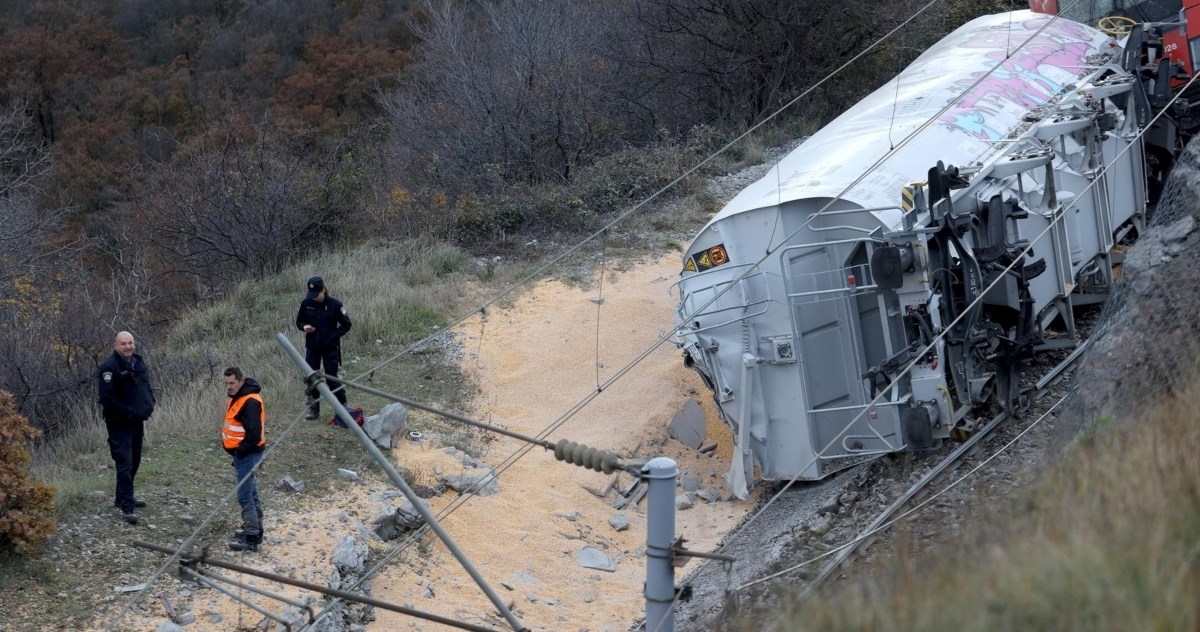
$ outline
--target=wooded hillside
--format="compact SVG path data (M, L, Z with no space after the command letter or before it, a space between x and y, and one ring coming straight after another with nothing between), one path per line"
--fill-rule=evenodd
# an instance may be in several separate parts
M926 3L911 2L783 0L496 0L481 2L382 0L37 0L0 5L0 355L0 389L14 393L16 409L54 438L91 413L94 373L116 330L132 329L147 349L178 314L225 295L239 280L268 273L314 252L377 238L432 236L483 252L525 232L587 229L679 175L682 169L787 102ZM975 14L1008 8L996 0L945 0L859 65L809 97L779 124L783 134L798 135L885 80L933 40ZM196 369L156 357L161 381L187 379Z

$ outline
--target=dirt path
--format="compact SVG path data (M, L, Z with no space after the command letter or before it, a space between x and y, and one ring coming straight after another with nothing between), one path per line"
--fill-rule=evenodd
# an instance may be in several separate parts
M556 462L552 455L537 448L500 475L501 494L474 498L445 519L446 528L504 598L512 598L525 623L533 630L626 630L643 611L645 505L625 513L631 528L618 533L607 521L618 512L583 486L604 487L608 476ZM601 306L595 303L599 293L551 281L539 285L508 309L495 311L485 322L468 322L457 332L465 348L464 367L481 386L477 407L478 414L522 433L538 434L597 387L597 366L601 384L641 353L670 325L675 302L667 290L677 275L677 257L669 256L626 272L606 275ZM626 453L643 442L664 439L666 425L691 396L707 401L700 379L681 364L677 349L664 344L550 436ZM388 572L375 585L376 596L449 615L488 610L487 600L440 544L429 553L425 573ZM679 531L695 549L708 550L742 517L753 501L702 503L678 514ZM661 449L706 486L717 486L728 461L702 456L672 440ZM618 562L613 573L581 568L575 558L585 545L600 549ZM513 439L495 442L484 460L493 466L522 446ZM383 613L371 629L391 629L411 623L400 616ZM730 443L726 427L710 419L710 438L719 439L725 453ZM416 462L410 452L430 449L408 443L396 451L399 463ZM435 597L420 596L432 584Z
M473 497L441 522L485 577L532 630L626 631L643 613L645 503L623 511L630 528L619 532L608 523L618 510L583 487L605 487L609 476L558 462L539 447L499 475L500 494ZM677 276L678 257L673 254L604 278L602 302L598 291L553 281L538 284L507 308L494 309L485 322L468 321L454 333L463 349L462 366L480 387L475 404L476 416L529 435L538 434L652 344L671 325L675 300L667 290ZM683 366L676 347L665 343L548 437L564 438L627 455L671 457L704 488L721 490L732 442L728 429L714 417L710 397L697 376ZM388 488L378 472L366 472L364 480L343 483L334 495L310 499L300 511L267 511L268 540L260 554L226 556L240 563L324 585L332 575L331 554L340 539L374 517L370 495ZM430 537L387 566L371 583L373 597L474 623L504 627L486 598L440 542ZM263 617L212 590L171 582L162 587L170 599L197 617L187 630L252 629ZM677 530L695 550L710 551L756 501L702 502L677 514ZM436 486L439 476L462 471L462 456L433 437L419 443L405 441L392 450L396 461L414 474L418 482ZM691 397L702 403L708 414L708 439L720 442L715 455L702 455L666 437L666 425ZM367 630L436 630L449 628L378 609ZM526 444L502 437L490 443L478 459L493 468ZM615 572L585 569L576 557L587 546L601 550L616 562ZM155 629L162 611L150 600L123 624L135 629ZM290 597L303 598L311 593L249 578L249 582ZM459 496L449 491L428 501L436 514ZM395 544L373 541L373 560ZM280 614L279 604L265 601L261 604Z

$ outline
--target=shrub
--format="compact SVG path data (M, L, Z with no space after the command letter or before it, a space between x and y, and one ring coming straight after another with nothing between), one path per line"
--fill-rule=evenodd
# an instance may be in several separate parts
M57 526L53 519L55 491L53 487L28 479L31 455L27 447L28 442L40 435L39 431L14 409L12 395L6 392L0 392L0 549L13 548L19 553L29 552L56 532Z

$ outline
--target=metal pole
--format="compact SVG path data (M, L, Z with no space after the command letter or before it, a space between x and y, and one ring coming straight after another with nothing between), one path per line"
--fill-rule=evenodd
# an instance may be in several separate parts
M465 416L433 407L423 403L367 386L351 380L344 380L335 377L345 388L351 388L386 399L403 404L408 407L422 410L476 427L484 430L501 434L551 450L555 447L554 443L547 440L532 437L491 424L487 424Z
M245 605L258 612L264 616L281 624L286 628L287 632L291 632L291 625L286 619L274 614L258 605L240 597L215 581L189 568L183 567L181 570L185 573L191 575L195 580L208 586Z
M196 572L212 579L220 581L237 587L293 606L308 613L309 620L310 624L316 616L309 604L301 601L288 598L274 593L261 588L239 582L219 574L211 570L197 570Z
M359 603L394 612L431 621L455 628L477 632L494 632L493 628L479 626L401 606L362 595L357 594L256 569L251 567L241 566L219 559L203 557L191 557L180 554L180 562L186 567L191 564L201 564L225 569L312 591L354 603ZM177 549L135 540L132 545L170 555L177 555Z
M494 591L429 510L398 473L386 457L336 398L325 381L321 379L315 383L315 386L340 419L354 434L357 439L385 472L390 480L404 495L468 573L514 630L520 632L528 630L512 612L498 594ZM305 376L306 382L316 373L283 333L277 333L276 338L280 345L292 358Z
M646 463L642 470L642 477L648 480L647 503L647 577L645 585L646 613L646 632L674 632L673 604L675 595L673 555L672 549L675 541L675 480L678 470L676 462L666 457L657 457Z

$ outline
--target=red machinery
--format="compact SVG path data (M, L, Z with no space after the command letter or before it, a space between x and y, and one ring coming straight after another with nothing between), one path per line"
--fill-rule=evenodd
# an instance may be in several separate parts
M1160 37L1150 38L1151 54L1149 61L1154 65L1162 57L1166 57L1174 68L1173 85L1177 86L1190 75L1195 67L1193 60L1200 58L1200 0L1150 0L1134 1L1110 0L1029 0L1030 8L1036 12L1054 15L1060 14L1067 18L1096 27L1112 35L1121 36L1128 34L1137 26L1153 24Z

